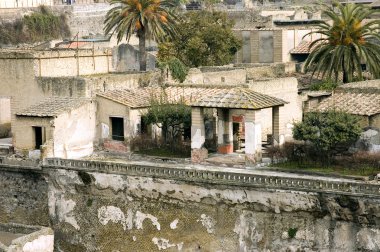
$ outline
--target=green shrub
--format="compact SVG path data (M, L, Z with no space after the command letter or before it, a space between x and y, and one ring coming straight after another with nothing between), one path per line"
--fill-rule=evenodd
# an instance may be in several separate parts
M310 87L310 90L315 91L320 91L324 90L327 91L331 91L338 87L338 84L335 82L331 80L327 80L322 82L312 84Z
M298 228L289 228L288 231L288 235L290 239L295 238L296 234L298 230Z
M0 24L0 44L8 44L31 43L66 37L70 37L70 32L69 28L67 24L66 18L63 14L58 16L54 14L46 7L42 6L39 10L29 15L25 15L22 19L17 20L12 23L4 23Z

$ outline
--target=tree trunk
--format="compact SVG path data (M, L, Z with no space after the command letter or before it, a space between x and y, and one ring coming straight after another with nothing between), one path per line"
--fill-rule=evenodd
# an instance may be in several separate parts
M141 28L138 33L139 41L139 50L140 54L139 55L140 71L146 71L146 68L147 56L145 44L146 40L145 28Z
M348 83L349 79L348 81L348 74L345 68L344 63L344 56L343 58L342 65L343 79L343 83Z

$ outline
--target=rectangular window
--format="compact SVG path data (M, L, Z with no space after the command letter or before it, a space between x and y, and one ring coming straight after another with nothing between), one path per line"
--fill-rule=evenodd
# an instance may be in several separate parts
M43 132L42 127L32 127L34 128L35 140L35 149L40 149L40 146L43 145L43 134L42 134Z
M112 117L109 119L111 119L112 137L113 140L124 141L124 119L120 117Z

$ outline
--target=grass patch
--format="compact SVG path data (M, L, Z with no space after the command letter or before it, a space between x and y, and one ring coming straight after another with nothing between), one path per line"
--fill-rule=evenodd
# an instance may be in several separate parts
M347 167L336 165L324 166L320 164L312 162L308 163L301 163L293 161L279 163L271 165L271 167L285 169L294 171L298 171L311 172L328 174L337 175L363 176L369 176L374 175L380 173L380 169L375 167L365 165L361 166L353 167Z
M136 151L136 153L141 154L152 156L164 157L173 158L188 158L190 157L190 153L186 153L175 151L165 148L155 148L151 149L148 149Z

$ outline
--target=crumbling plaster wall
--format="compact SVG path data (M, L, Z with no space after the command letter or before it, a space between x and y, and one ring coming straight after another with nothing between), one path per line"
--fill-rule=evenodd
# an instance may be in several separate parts
M75 109L61 114L54 119L54 132L53 139L54 157L67 158L78 158L92 154L94 146L96 131L96 108L95 101L91 101Z
M49 170L49 211L56 236L56 248L63 251L226 251L379 251L380 230L378 225L380 218L379 199L371 198L275 190L189 183L179 181L93 172L89 173L65 170ZM292 233L291 229L296 230L292 238Z

